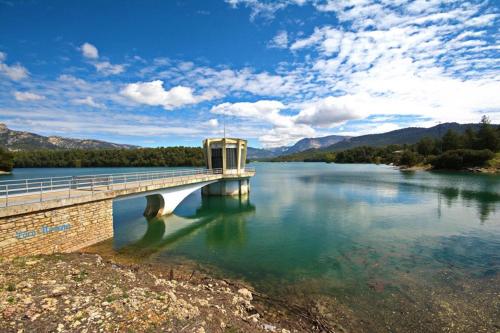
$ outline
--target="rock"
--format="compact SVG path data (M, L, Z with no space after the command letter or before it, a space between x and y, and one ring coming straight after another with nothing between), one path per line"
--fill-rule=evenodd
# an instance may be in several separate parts
M32 287L32 285L26 281L23 281L18 284L17 285L16 287L18 290L25 291L25 292L30 290Z
M268 324L263 324L263 329L270 332L276 332L276 327L272 325Z
M196 332L197 333L205 333L205 331L204 327L200 327Z
M260 316L257 312L256 314L251 315L247 317L247 319L252 320L254 322L258 322Z
M66 293L66 287L62 286L60 286L55 288L54 288L51 293L50 296L54 297L58 297Z
M49 311L54 311L56 308L58 301L56 298L52 298L51 297L47 298L44 298L42 301L42 308Z
M243 296L246 300L251 301L253 298L252 294L249 290L245 288L242 288L238 290L238 293Z

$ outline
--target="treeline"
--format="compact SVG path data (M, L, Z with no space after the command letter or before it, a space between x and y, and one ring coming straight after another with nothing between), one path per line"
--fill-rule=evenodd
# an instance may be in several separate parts
M336 154L332 152L319 152L313 148L308 150L304 151L287 155L280 156L269 159L263 159L263 161L282 162L334 162Z
M201 166L205 165L203 152L201 148L187 147L161 147L159 148L121 149L105 149L85 150L81 149L69 150L43 150L21 151L13 152L13 160L15 168L36 167L147 167L178 166Z
M274 159L274 161L314 161L344 163L369 163L403 165L401 166L430 165L437 169L459 169L483 166L495 157L495 153L500 150L500 127L491 125L488 117L483 117L478 130L469 128L462 134L450 129L440 138L425 137L415 144L411 145L390 145L383 147L362 146L334 153L314 150L309 151Z
M7 150L0 147L0 171L10 172L13 168L14 166L14 162L12 153Z

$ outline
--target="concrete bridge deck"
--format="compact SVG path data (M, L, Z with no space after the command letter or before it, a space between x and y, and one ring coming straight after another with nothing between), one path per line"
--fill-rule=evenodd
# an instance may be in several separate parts
M0 182L0 218L4 217L88 202L150 193L164 189L194 184L203 184L225 179L242 179L254 176L256 171L252 168L246 168L237 174L223 174L221 169L190 169L155 172L129 173L123 174L108 174L26 179Z

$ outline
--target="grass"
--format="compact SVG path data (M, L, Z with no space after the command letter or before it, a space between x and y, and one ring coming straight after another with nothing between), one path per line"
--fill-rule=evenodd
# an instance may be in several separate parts
M6 290L10 292L12 292L16 290L16 288L14 284L13 283L9 283L7 286Z
M81 271L78 275L73 277L73 280L77 282L81 282L88 276L88 272L84 271Z
M493 168L500 169L500 153L496 153L494 158L488 161L487 164L488 167Z

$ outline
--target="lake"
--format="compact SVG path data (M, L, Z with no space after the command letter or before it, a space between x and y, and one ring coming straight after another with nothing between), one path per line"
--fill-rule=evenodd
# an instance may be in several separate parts
M215 273L251 282L257 289L270 295L305 304L314 304L317 310L349 330L372 332L401 331L500 331L500 177L491 175L439 172L403 172L388 166L377 165L306 163L252 163L258 174L251 179L251 194L243 198L202 197L200 191L193 193L175 210L174 215L147 220L142 215L146 202L144 198L121 200L114 203L114 247L118 250L156 263L188 259L210 267ZM16 169L13 176L4 176L0 179L117 172L131 172L149 170L154 168L93 168L89 169Z

